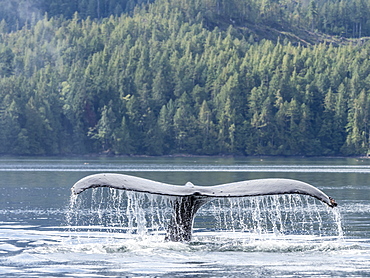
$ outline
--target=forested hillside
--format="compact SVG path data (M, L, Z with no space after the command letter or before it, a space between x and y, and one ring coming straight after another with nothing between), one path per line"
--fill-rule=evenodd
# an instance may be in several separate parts
M316 31L338 36L358 38L364 36L370 36L370 0L245 0L171 0L168 8L175 9L179 8L188 21L192 21L197 17L203 18L208 26L233 25L239 26L262 36L271 36L275 32L287 32L294 31L296 36L299 28L304 30L299 35L305 37L307 31ZM122 13L132 14L134 10L148 3L155 2L155 0L35 0L0 0L0 22L3 18L7 23L7 30L18 30L26 24L33 25L47 13L49 17L61 16L67 19L71 19L76 11L80 17L85 20L87 17L100 19L112 15L118 16ZM159 5L165 4L160 1Z
M360 14L369 11L369 2L364 0L331 1L311 1L233 0L228 2L220 0L159 0L145 5L139 1L77 1L86 4L94 2L94 15L75 7L80 13L61 14L55 7L61 4L56 0L46 2L39 0L33 7L38 11L30 20L26 18L16 30L4 19L0 25L0 154L21 154L42 155L99 153L160 155L185 153L190 154L293 155L364 155L369 151L370 125L370 43L365 38L355 39L370 34L369 18ZM331 41L341 42L340 38L331 36L329 41L315 44L302 37L303 32L322 38L329 34L345 36L343 43L332 45ZM356 7L337 17L328 14L343 11L343 5ZM127 3L120 8L100 10L108 4ZM40 10L51 13L40 18ZM68 7L76 1L62 1ZM269 32L275 32L271 39L267 36ZM327 14L325 22L322 16L324 10Z

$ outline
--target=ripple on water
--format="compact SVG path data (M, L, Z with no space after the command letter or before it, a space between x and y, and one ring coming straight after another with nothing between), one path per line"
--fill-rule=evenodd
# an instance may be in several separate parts
M237 277L245 277L241 274L251 273L272 276L285 273L280 264L286 264L291 269L302 267L313 276L322 276L325 272L319 272L317 267L329 258L334 268L340 268L343 275L350 273L356 268L363 272L370 270L365 262L370 259L370 247L368 242L352 239L339 238L334 236L328 237L323 237L311 235L292 235L258 234L243 232L201 231L195 230L193 241L189 243L165 242L163 234L148 235L144 237L136 234L91 231L87 232L88 227L80 227L82 231L71 231L67 226L64 231L52 229L40 232L36 230L18 230L21 234L23 247L17 247L17 241L13 244L8 241L2 242L3 250L20 250L16 253L9 253L5 256L0 257L1 273L7 277L65 276L82 277L103 277L140 275L145 276L156 275L166 277L183 277L191 274L198 277L210 277L209 273L216 274L211 277L223 277L230 271L242 273ZM343 265L344 260L358 259L350 264ZM299 259L304 257L306 261Z

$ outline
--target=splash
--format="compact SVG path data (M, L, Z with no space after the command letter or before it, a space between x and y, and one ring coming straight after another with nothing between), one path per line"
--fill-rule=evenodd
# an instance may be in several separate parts
M85 194L82 196L72 194L66 219L67 225L71 227L71 230L82 231L94 231L101 232L101 231L113 233L121 232L138 236L142 238L148 236L158 234L164 234L170 218L172 211L170 204L172 198L156 195L127 191L123 191L105 188L97 188L89 191L90 194Z
M292 195L285 195L263 196L247 198L232 198L218 199L205 206L198 214L198 217L214 216L217 230L222 231L231 231L236 232L249 233L262 239L266 235L280 236L295 235L320 236L318 237L327 236L342 237L343 233L340 213L337 208L329 208L311 197L303 195L294 194Z
M337 208L331 209L309 196L292 194L294 195L282 195L239 198L221 198L215 199L202 207L195 218L194 228L196 239L205 236L211 231L213 235L227 235L231 237L242 234L254 239L267 239L273 237L286 237L290 235L304 236L341 238L343 234L340 212ZM168 197L159 195L117 190L109 188L95 188L80 196L75 195L71 196L66 222L72 231L123 233L141 239L150 237L162 240L173 215L172 203L175 197Z

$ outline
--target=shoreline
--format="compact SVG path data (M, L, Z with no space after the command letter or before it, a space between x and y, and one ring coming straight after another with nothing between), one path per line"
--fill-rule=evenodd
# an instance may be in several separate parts
M93 153L89 154L60 154L54 155L50 154L40 155L30 155L22 154L24 155L6 154L0 154L0 158L25 157L29 158L44 157L56 158L58 157L62 158L71 157L112 157L143 158L261 158L259 159L268 158L296 158L302 159L323 158L332 159L341 158L364 159L370 159L370 156L363 155L345 156L344 155L332 156L334 155L326 156L325 155L319 156L289 155L241 155L229 154L207 155L179 154L163 155L135 155L121 154L99 153Z

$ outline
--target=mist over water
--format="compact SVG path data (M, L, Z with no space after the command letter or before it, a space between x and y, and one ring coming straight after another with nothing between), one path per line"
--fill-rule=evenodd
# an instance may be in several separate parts
M362 172L370 163L345 159L319 160L301 159L240 159L180 158L154 159L150 158L48 159L13 158L0 160L0 168L2 172L0 215L0 276L9 277L270 277L370 277L370 198L367 173ZM130 165L137 170L126 173L133 175L174 184L185 184L188 180L198 185L210 185L257 178L277 177L298 179L315 185L337 201L339 206L333 210L310 196L292 195L214 199L202 207L195 217L192 242L188 243L168 242L164 240L166 229L172 215L171 197L164 197L155 195L103 188L88 190L77 196L71 195L70 188L77 180L89 174L99 172L91 169L119 169L119 164ZM256 166L267 171L248 172L238 171L198 171L203 165L215 165L220 170L224 164L226 168ZM273 172L267 170L280 165L287 165L288 172L281 171ZM183 171L157 171L156 160L162 169L187 168ZM351 172L334 171L349 166ZM319 168L331 170L326 172L312 171ZM306 166L313 166L311 172L306 171ZM149 172L150 164L154 169Z

